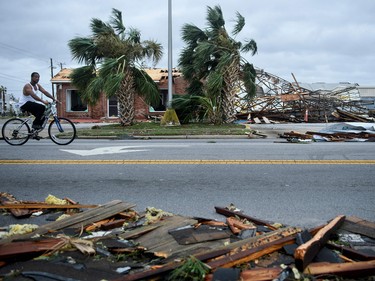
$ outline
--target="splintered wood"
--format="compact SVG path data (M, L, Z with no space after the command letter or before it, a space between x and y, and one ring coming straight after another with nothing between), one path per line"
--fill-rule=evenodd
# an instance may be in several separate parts
M79 212L71 213L67 218L41 225L30 233L13 235L0 239L0 276L6 275L15 270L22 273L27 264L34 262L33 258L49 254L62 255L66 245L70 245L70 250L79 251L83 258L79 263L102 264L94 269L99 273L99 268L106 268L108 276L101 277L112 281L135 280L166 280L173 271L180 270L191 257L205 264L208 270L205 280L226 280L221 275L227 271L238 274L239 280L286 280L290 274L303 274L312 278L325 275L356 278L375 275L375 246L373 254L335 243L340 231L366 237L370 248L375 234L375 223L355 217L338 216L325 225L306 230L296 227L284 226L279 223L273 223L243 213L232 204L227 207L215 207L216 212L225 216L224 221L216 221L205 218L194 218L170 214L146 223L147 215L138 213L132 209L136 205L116 200L97 206L79 204L69 199L69 205L74 205ZM56 276L55 268L50 272L44 272L49 261L45 261L44 267L40 269L31 268L45 274L54 274L57 280L94 280L85 266L77 272L73 267ZM3 194L2 206L4 211L13 210L4 206L26 207L17 210L30 210L26 208L34 203L30 202L19 202L11 196ZM321 253L326 252L338 257L336 261L322 259ZM122 271L126 266L126 273L117 273L114 268L116 263ZM35 203L42 209L48 207L41 203ZM87 210L81 211L78 206L86 206ZM113 260L126 259L122 264ZM98 254L102 255L101 259L94 259ZM333 251L339 252L336 256Z
M294 258L295 256L296 264L297 268L302 271L313 259L322 247L326 244L330 237L333 232L338 229L345 219L345 216L338 216L323 228L318 231L318 232L312 239L298 247L295 251Z

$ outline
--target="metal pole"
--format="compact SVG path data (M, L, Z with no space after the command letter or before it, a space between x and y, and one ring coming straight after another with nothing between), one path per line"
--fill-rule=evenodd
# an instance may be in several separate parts
M3 117L5 114L5 89L2 85L0 88L0 92L2 103L2 111L1 113Z
M172 71L173 71L172 62L172 5L171 0L168 0L168 97L167 108L171 108L172 106L172 96L173 86L172 82L173 78Z
M5 102L4 89L3 85L2 87L1 85L0 89L1 105L1 115L4 116L5 110L4 106Z
M51 71L51 79L52 79L54 75L53 72L53 63L52 58L50 58L50 62L51 66L50 65ZM53 82L52 84L52 96L55 97L54 88Z

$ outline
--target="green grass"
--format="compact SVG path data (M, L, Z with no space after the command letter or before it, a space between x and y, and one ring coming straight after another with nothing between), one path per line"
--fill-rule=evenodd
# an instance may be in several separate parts
M194 124L183 124L179 126L161 126L160 123L148 122L140 122L142 123L137 123L131 126L122 126L118 124L102 125L98 124L90 128L78 129L78 137L83 137L87 136L96 137L105 136L112 137L141 136L164 136L187 135L243 135L249 130L246 130L244 125L236 124L213 125L196 123Z

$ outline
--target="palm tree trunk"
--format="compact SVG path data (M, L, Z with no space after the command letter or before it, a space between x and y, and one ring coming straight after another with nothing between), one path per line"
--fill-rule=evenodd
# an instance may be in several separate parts
M239 61L235 60L228 66L225 72L224 79L225 84L224 91L222 97L222 101L223 123L231 123L236 120L235 100L235 96L238 91L238 86L240 70L239 67Z
M135 96L134 81L133 76L130 70L128 68L124 79L117 94L119 105L119 116L121 125L125 126L129 126L134 123L135 115Z

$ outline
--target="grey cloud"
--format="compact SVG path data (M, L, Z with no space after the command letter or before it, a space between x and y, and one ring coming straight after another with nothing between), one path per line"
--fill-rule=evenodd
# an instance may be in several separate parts
M259 52L254 57L247 55L246 59L255 65L283 78L290 80L292 71L301 82L314 82L318 81L335 82L348 81L366 85L375 84L373 67L375 60L373 49L375 42L375 23L373 16L375 1L371 0L350 1L346 0L266 0L262 1L226 0L173 0L173 49L174 66L176 66L179 54L184 45L180 38L182 24L191 23L205 29L207 6L221 5L227 26L230 31L237 10L246 18L246 26L237 39L253 39L258 43ZM69 40L77 36L88 36L90 32L89 24L92 18L98 18L108 22L112 8L121 9L126 26L138 28L141 32L143 39L155 39L163 45L165 54L158 67L167 67L167 48L168 44L167 29L167 1L145 0L141 1L119 0L71 0L61 1L39 0L0 1L0 84L20 95L23 84L27 82L32 71L41 72L41 83L48 86L50 77L49 59L52 57L58 72L59 63L64 63L63 67L77 67L77 62L73 61L67 44Z

